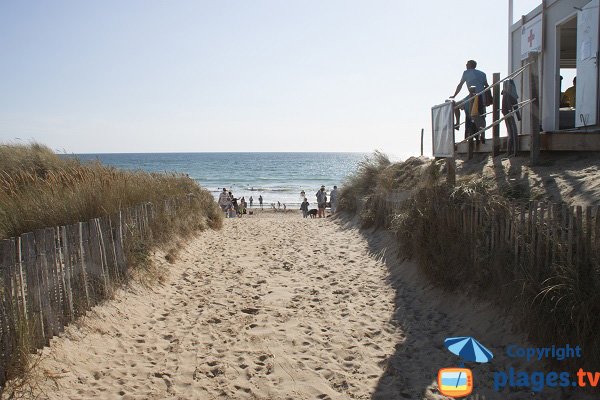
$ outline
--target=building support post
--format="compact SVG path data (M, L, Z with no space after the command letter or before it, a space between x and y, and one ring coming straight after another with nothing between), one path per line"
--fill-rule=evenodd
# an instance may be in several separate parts
M446 158L447 176L447 183L450 185L455 186L456 182L456 154L452 157L450 157Z
M493 85L494 83L493 92L493 122L496 123L500 118L500 88L497 84L500 80L500 73L493 73ZM500 124L495 124L492 129L492 157L497 157L500 153Z
M529 105L530 109L530 159L531 165L535 165L539 162L540 148L540 134L539 95L539 81L538 64L539 54L533 52L529 54L528 61L530 64L528 68L529 70L529 75L530 97L528 97L534 101Z

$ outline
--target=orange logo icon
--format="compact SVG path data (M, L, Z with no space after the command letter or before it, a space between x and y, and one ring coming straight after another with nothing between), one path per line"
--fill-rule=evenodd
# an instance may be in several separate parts
M471 394L473 387L473 378L471 370L466 368L441 368L438 373L438 385L440 393L446 396L453 397L463 397Z

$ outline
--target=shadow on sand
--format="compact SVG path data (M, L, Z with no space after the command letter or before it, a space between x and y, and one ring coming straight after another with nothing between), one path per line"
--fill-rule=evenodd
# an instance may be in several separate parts
M493 352L494 358L491 363L483 364L467 363L466 367L472 369L474 378L474 391L467 399L573 399L582 397L558 391L545 390L537 396L527 389L515 388L497 391L493 389L495 371L506 371L512 367L516 370L546 370L545 366L537 362L526 363L523 359L512 359L505 355L505 346L512 344L527 347L526 336L515 331L510 319L498 309L465 293L453 294L434 287L422 276L413 262L403 260L398 253L398 244L391 232L383 230L358 229L368 243L372 257L380 259L388 271L387 283L395 290L394 309L389 321L398 333L398 341L395 346L395 352L385 361L384 370L372 395L372 399L449 399L437 390L437 375L440 368L459 367L461 360L444 348L444 338L458 336L473 336ZM344 229L357 229L356 219L338 215L334 220Z

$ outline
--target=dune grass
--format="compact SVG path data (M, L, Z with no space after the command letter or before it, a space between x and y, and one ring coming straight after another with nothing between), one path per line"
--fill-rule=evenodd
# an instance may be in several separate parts
M191 195L196 199L193 218L186 223L201 228L220 226L222 217L209 192L201 188L191 179L185 176L176 174L159 174L140 171L126 171L102 165L98 162L90 163L83 163L74 158L60 157L43 145L34 144L30 145L0 145L0 239L19 235L42 227L65 225L117 212L118 210L146 202L160 203L166 199Z
M600 343L595 339L600 325L600 275L599 254L593 254L588 260L575 266L557 258L549 265L537 265L527 253L516 261L512 248L492 249L480 240L484 235L478 231L466 238L460 223L448 217L448 211L461 210L475 203L479 204L483 213L499 216L507 215L516 198L510 194L491 186L489 182L482 179L460 178L455 186L448 185L443 176L443 163L419 158L412 158L402 163L390 163L384 155L378 153L361 164L357 172L341 190L340 205L343 211L358 215L364 227L384 227L392 231L398 239L398 247L402 256L416 261L423 274L436 285L450 292L468 293L493 303L510 312L535 344L546 346L566 344L583 346L584 357L568 364L569 368L588 367L598 369L600 365ZM408 198L392 208L383 207L376 199L388 196L398 190L408 192ZM525 243L532 242L531 237L522 237Z
M0 240L13 237L42 228L66 225L108 215L144 203L153 203L155 214L150 224L150 234L142 238L136 235L125 238L125 255L130 273L144 282L156 281L151 276L157 272L148 261L149 253L162 246L172 260L178 239L208 228L218 229L222 224L222 213L210 193L188 177L180 174L159 174L140 171L126 171L103 165L99 162L83 163L73 157L58 156L48 148L39 144L22 145L0 144ZM19 331L18 345L19 351L13 352L14 359L7 360L7 379L22 377L34 367L28 354L31 348L27 330L23 329ZM185 199L175 214L164 211L164 202L173 199Z

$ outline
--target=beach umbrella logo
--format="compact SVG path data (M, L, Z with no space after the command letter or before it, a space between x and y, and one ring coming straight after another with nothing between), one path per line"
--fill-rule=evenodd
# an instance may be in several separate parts
M487 363L493 358L493 354L473 337L454 337L445 339L444 346L452 353L462 358L463 362L468 362Z
M452 353L459 356L462 360L459 368L443 368L438 371L438 387L441 394L452 397L462 397L467 396L472 393L473 387L473 375L471 370L463 367L465 362L488 363L493 357L492 351L490 351L473 337L454 337L445 339L444 346Z

